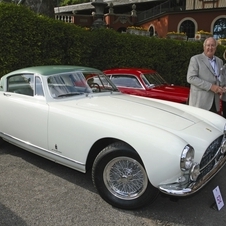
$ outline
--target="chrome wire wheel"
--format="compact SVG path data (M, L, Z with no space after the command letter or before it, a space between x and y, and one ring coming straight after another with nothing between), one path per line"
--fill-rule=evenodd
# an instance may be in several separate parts
M113 206L118 208L130 210L140 208L153 202L159 194L159 190L151 184L149 180L142 160L136 151L130 146L123 142L119 141L109 145L100 152L95 159L92 168L92 178L94 185L102 198L107 202Z
M114 196L124 200L131 200L136 199L142 195L146 190L148 185L148 179L144 168L139 162L132 158L128 157L120 156L122 157L117 157L108 162L104 169L103 174L104 183L106 187Z

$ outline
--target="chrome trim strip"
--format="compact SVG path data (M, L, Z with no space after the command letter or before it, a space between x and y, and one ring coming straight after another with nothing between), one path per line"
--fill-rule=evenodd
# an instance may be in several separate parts
M56 156L71 162L85 167L85 163L82 163L78 161L72 159L51 151L40 147L32 144L29 142L19 139L8 134L7 134L0 132L0 137L2 137L2 138L16 146L21 147L19 148L26 149L26 150L38 155L39 154L34 151L31 149L25 147L28 146L29 146L35 149L37 149L43 152ZM21 143L21 145L17 145L13 142L10 142L7 138L17 141L17 142ZM44 157L47 155L43 154ZM27 145L25 146L23 144ZM53 160L54 162L54 159Z
M205 164L205 167L204 165L201 169L200 167L200 172L204 169L212 162L218 157L221 151L221 147L219 147L217 151L213 157L209 160L207 164Z
M201 172L206 167L219 156L220 153L222 156L221 151L222 145L224 142L225 140L226 142L224 135L221 142L221 145L218 149L215 154L212 158L212 160L211 158L206 165L205 163L205 167L204 165L200 170ZM206 154L204 154L202 158L206 157L208 154L207 152ZM221 137L221 136L216 139L216 140ZM209 149L209 148L210 147L206 148Z

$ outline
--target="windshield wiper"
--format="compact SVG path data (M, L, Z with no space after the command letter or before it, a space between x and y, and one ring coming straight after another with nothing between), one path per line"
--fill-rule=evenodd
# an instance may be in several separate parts
M58 97L62 97L71 96L85 94L82 92L74 92L70 93L67 93L56 96Z

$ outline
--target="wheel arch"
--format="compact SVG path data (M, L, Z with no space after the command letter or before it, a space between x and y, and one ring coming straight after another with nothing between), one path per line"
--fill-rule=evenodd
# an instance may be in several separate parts
M101 151L96 158L93 165L92 173L92 177L93 183L101 197L112 206L123 209L136 209L151 203L154 201L159 193L159 190L153 186L150 182L145 168L142 160L138 153L129 145L125 142L116 140L119 142L114 142Z
M112 138L108 137L110 138L103 138L95 142L92 146L89 152L86 163L86 171L87 171L92 168L93 163L98 154L106 147L113 143L118 142L123 142L124 144L129 146L139 157L142 162L141 158L137 152L131 145L124 141L116 138ZM143 162L142 163L143 165Z

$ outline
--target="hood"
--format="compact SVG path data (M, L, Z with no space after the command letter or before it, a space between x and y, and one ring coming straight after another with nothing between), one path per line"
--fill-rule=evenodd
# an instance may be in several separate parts
M158 127L167 128L175 130L182 130L198 122L199 119L185 112L178 107L182 104L177 104L178 108L169 105L172 102L155 100L148 98L141 98L139 97L121 94L114 94L112 95L90 95L85 98L79 99L80 100L64 101L62 104L68 107L73 107L78 108L92 112L97 112L101 114L114 116L115 117L125 118L134 121L138 121L146 124L153 125Z
M184 97L188 98L190 89L187 87L171 85L160 85L162 86L157 86L152 89L159 92L164 92L164 94L168 95L167 94L175 96L179 95Z

